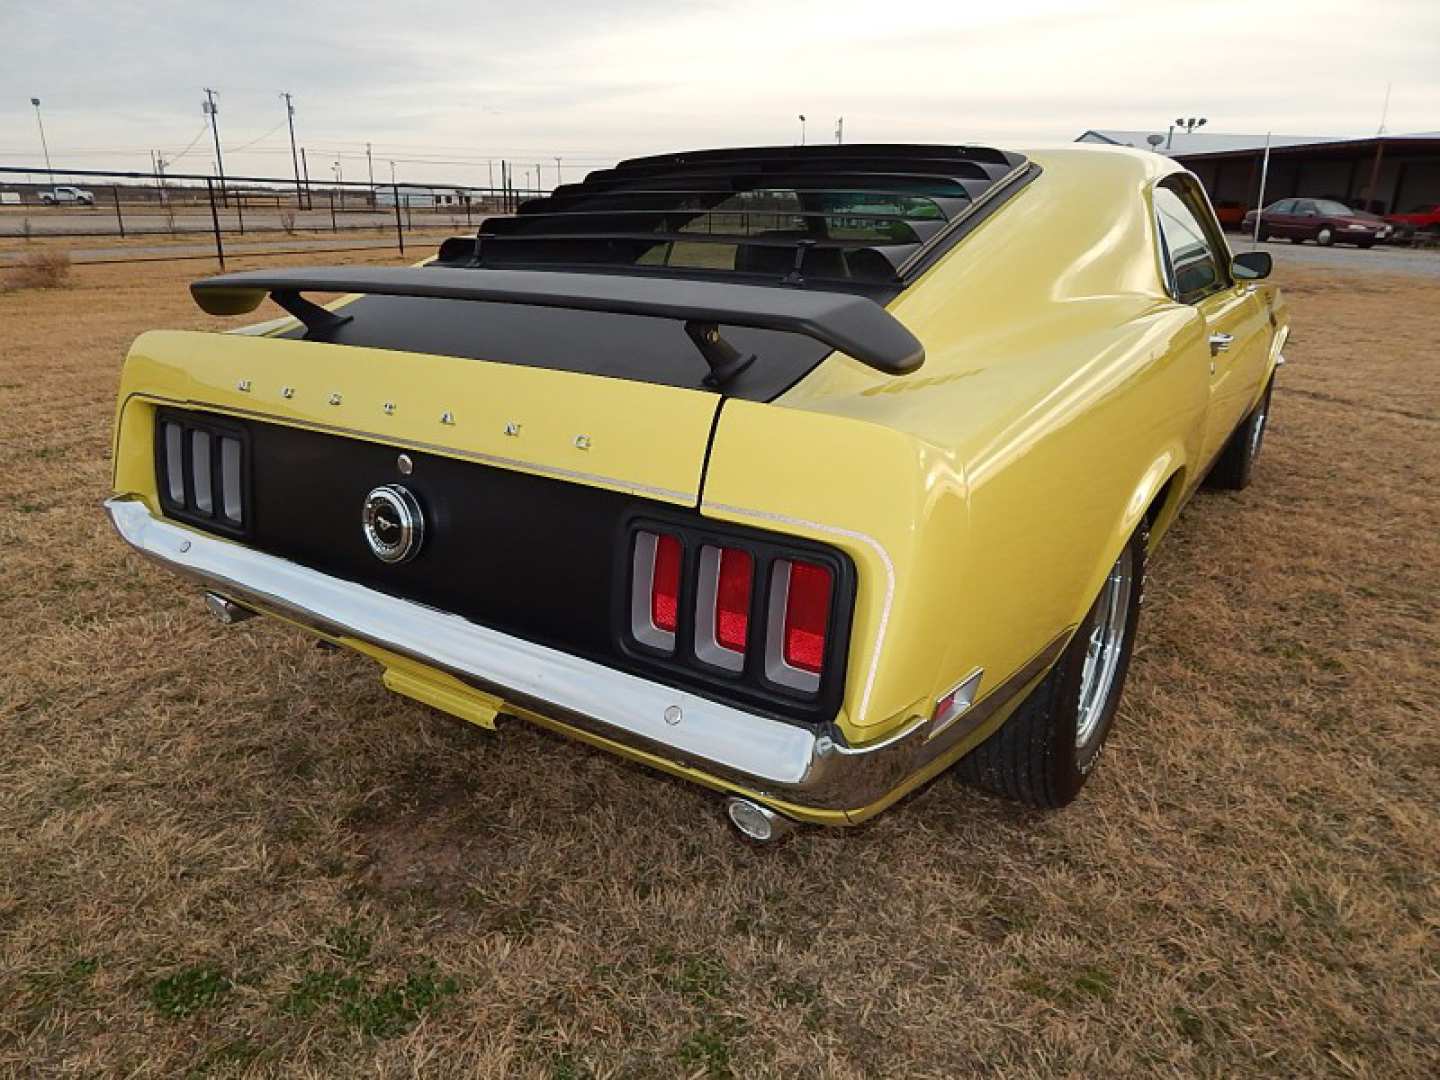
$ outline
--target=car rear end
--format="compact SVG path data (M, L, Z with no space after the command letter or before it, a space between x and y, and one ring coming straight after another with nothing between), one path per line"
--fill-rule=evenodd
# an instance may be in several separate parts
M147 333L135 342L122 375L110 517L128 544L197 584L227 621L266 612L374 658L389 688L491 728L498 714L517 715L745 799L745 809L840 825L866 816L967 729L953 722L973 702L974 684L935 704L934 670L916 673L888 650L920 550L911 523L931 495L923 448L913 437L863 421L776 408L770 401L842 345L849 362L900 373L912 338L883 308L905 285L896 268L983 206L983 191L1024 178L1024 160L950 158L927 199L902 189L878 210L767 208L778 228L740 232L734 211L683 212L707 227L663 244L712 244L723 221L732 261L718 279L702 265L653 274L573 273L577 252L631 243L640 193L690 189L738 166L722 158L635 163L595 181L612 214L612 235L574 225L576 191L557 190L558 207L517 216L477 244L450 245L444 266L350 278L260 273L197 284L196 296L212 312L244 312L266 294L298 318L264 334ZM769 175L747 189L798 191L834 200L860 155L798 158L776 150L740 165ZM862 164L872 188L878 160L912 186L928 157L885 147ZM300 296L348 282L359 296L325 309ZM828 248L806 244L818 217L833 229ZM553 271L533 270L558 248L567 259ZM654 249L645 237L626 251Z

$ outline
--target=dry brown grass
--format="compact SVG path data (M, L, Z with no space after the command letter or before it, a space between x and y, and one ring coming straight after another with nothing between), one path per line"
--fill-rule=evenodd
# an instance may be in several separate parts
M72 267L69 255L64 250L45 250L27 254L18 260L14 266L0 273L0 289L6 290L63 288L69 284Z
M1229 1075L1434 1077L1440 1069L1440 735L1436 732L1440 394L1433 283L1286 271L1297 326L1256 485L1240 495L1201 494L1156 558L1131 682L1107 760L1079 804L1055 816L1032 814L941 780L860 831L802 833L777 850L742 847L721 821L714 796L516 724L494 737L386 693L366 661L317 649L296 632L257 620L227 631L207 618L194 592L124 550L101 519L118 359L132 335L149 326L211 327L182 289L195 267L86 268L71 292L0 295L0 597L6 655L0 678L0 1069L18 1075L184 1075L681 1076Z

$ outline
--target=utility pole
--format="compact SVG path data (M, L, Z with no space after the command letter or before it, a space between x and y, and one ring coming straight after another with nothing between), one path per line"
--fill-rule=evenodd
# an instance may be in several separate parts
M306 199L307 209L313 209L313 198L311 194L308 172L308 160L306 154L306 148L300 147L300 154L301 165L304 179L304 186L306 194Z
M562 182L561 175L561 158L557 156L555 159L557 173L556 174L557 178L556 183L556 187L560 186Z
M837 125L835 131L836 144L843 144L843 126L844 120L843 116L837 119Z
M394 186L396 182L395 162L394 159L390 159L389 162L391 176L392 186Z
M161 206L168 205L168 198L164 178L166 163L162 153L157 150L151 150L152 168L155 174Z
M35 109L43 151L46 163L48 178L53 193L54 187L54 177L52 168L40 110L41 102L38 97L32 97L31 102Z
M299 163L295 139L293 119L295 110L292 101L292 95L288 92L282 92L282 96L286 102L287 116L292 154L292 163L295 175L297 198L297 210L303 206L303 197L301 185Z
M207 97L206 103L202 103L202 112L208 115L211 124L216 154L216 167L220 186L221 202L228 207L228 199L218 132L218 109L214 100L217 92L210 88L202 88Z
M806 116L803 114L798 114L798 118L801 126L801 137L800 144L802 147L806 145Z
M367 162L369 174L369 181L372 193L372 201L374 186L372 149L371 142L366 142L366 148Z

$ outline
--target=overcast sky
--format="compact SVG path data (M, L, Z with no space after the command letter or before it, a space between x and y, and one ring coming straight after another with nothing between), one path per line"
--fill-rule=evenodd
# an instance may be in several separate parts
M701 146L797 142L804 112L809 141L832 141L836 117L845 117L845 140L975 141L1017 146L1072 139L1087 128L1162 129L1175 116L1206 115L1211 131L1358 136L1375 134L1390 83L1387 131L1440 130L1440 1L1307 2L1288 0L1077 4L1032 0L993 3L604 0L414 3L351 0L342 4L276 2L0 0L0 165L42 161L31 96L39 96L54 166L149 169L149 149L162 149L176 171L208 171L215 152L200 109L204 85L217 90L226 171L287 176L291 167L281 90L295 94L297 140L308 149L311 178L329 176L338 156L347 179L365 179L365 142L373 142L376 177L388 179L392 157L401 179L485 182L487 158L543 164L548 185L560 156L566 179L628 155Z

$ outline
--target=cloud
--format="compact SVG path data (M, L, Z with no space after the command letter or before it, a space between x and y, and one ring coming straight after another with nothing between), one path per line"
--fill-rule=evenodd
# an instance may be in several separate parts
M0 162L27 165L39 157L29 96L40 95L56 165L147 168L149 148L179 154L202 128L201 86L217 88L229 172L284 175L290 162L280 90L295 93L297 136L321 160L345 160L347 175L360 175L367 140L380 160L397 159L402 176L484 182L486 160L506 157L551 168L556 155L570 160L569 174L628 155L693 146L796 141L803 111L810 139L827 139L839 115L851 140L990 141L1013 144L1070 139L1088 127L1159 128L1176 115L1207 115L1210 130L1351 135L1374 133L1387 83L1393 83L1389 131L1440 128L1432 103L1440 97L1440 7L1429 0L1398 0L1385 4L1214 1L1207 3L1105 4L1087 7L1050 0L1015 0L1003 5L916 2L889 6L855 0L707 3L642 0L573 0L563 4L399 4L357 0L342 4L170 2L95 4L51 0L0 9ZM184 156L183 166L209 168L208 136Z

